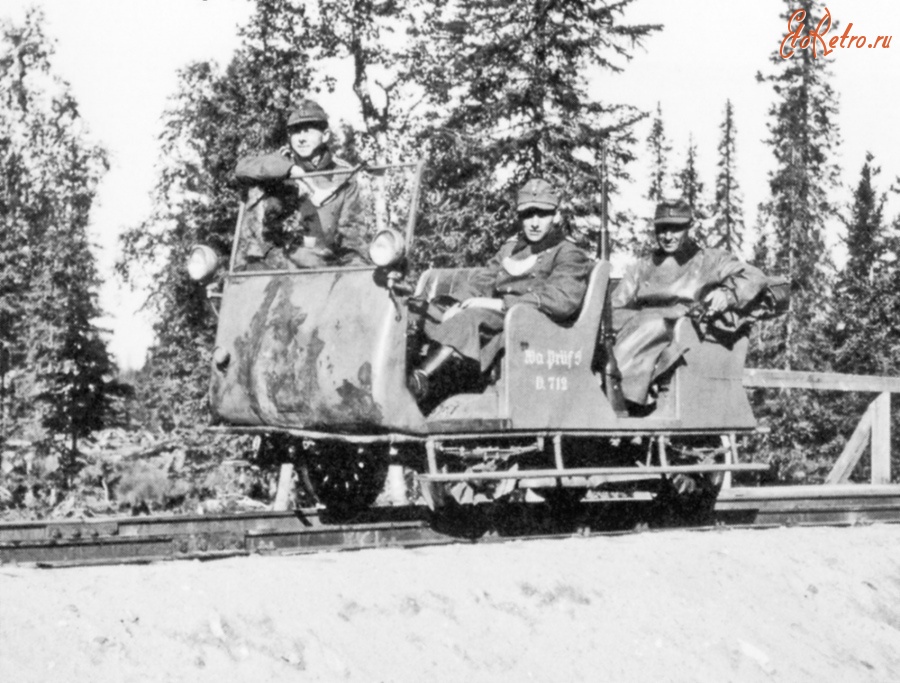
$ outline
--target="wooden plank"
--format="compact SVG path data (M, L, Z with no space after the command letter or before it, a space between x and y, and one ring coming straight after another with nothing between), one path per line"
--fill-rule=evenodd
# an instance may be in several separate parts
M864 413L841 454L826 479L825 484L830 485L847 483L866 447L870 442L870 437L872 433L873 408L874 404L870 404Z
M900 378L849 374L806 372L752 368L744 369L743 386L752 388L805 389L857 392L883 392L900 393Z
M900 485L896 484L878 485L858 484L824 485L809 484L805 485L754 487L734 487L726 491L722 491L719 496L719 501L757 500L796 500L858 498L882 498L894 496L900 497Z
M889 393L881 393L872 404L873 411L872 430L872 449L871 484L888 484L891 480L891 455L890 451L891 429L890 423L891 417Z

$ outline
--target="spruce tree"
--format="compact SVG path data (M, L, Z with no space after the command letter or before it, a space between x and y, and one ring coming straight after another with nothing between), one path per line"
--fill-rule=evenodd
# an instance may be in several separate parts
M101 315L96 297L100 282L87 234L89 214L100 178L106 169L105 151L90 141L68 86L53 73L53 44L43 33L43 14L32 9L21 24L0 23L0 151L4 157L0 167L0 261L4 265L0 277L0 314L9 374L18 374L16 400L10 412L20 430L29 425L32 438L45 429L50 436L63 435L64 473L71 474L75 470L78 439L109 423L115 416L115 398L126 391L115 379L116 369L94 320Z
M764 230L756 249L758 264L770 273L784 275L791 281L791 302L786 315L760 325L748 365L789 370L829 371L832 357L824 328L829 320L834 267L824 239L827 222L837 215L838 168L834 157L839 143L837 98L832 86L828 59L814 59L810 50L796 50L793 56L785 60L773 49L771 61L774 67L770 75L757 75L758 81L771 85L776 98L769 111L769 143L777 165L769 176L770 198L760 207ZM794 468L830 439L831 428L822 409L824 399L821 393L784 390L774 395L759 391L753 393L758 415L772 427L764 446L779 460ZM821 4L813 0L785 0L783 20L800 6L812 17L820 17L824 11Z
M662 114L661 103L657 102L656 115L652 122L651 130L647 140L647 148L650 153L651 172L649 188L645 198L655 203L668 196L668 157L672 150L672 146L667 139Z
M675 175L674 184L680 195L690 206L696 215L705 213L702 200L704 185L700 180L696 165L697 148L690 134L684 167Z
M900 371L900 333L895 322L900 312L900 278L897 273L896 259L900 252L900 217L892 227L886 226L883 214L887 196L875 186L881 169L874 165L874 155L867 153L851 203L846 208L842 220L846 228L847 260L837 279L832 320L826 328L833 346L834 369L839 372L868 375L897 376ZM844 395L830 407L835 433L832 451L835 455L843 445L874 395ZM898 473L900 465L900 435L892 429L893 472ZM894 402L893 413L895 424L900 408ZM867 477L866 467L862 467L857 472Z
M721 136L718 148L719 159L717 163L718 171L715 184L715 196L710 212L710 226L707 236L707 245L715 247L719 247L740 255L744 248L744 234L745 228L742 204L743 200L738 179L736 161L736 133L733 106L729 98L726 102L723 122L720 126Z
M900 363L897 359L899 337L893 319L886 317L889 311L884 307L894 307L898 294L891 287L895 278L896 258L900 250L897 235L885 227L883 213L886 197L875 188L875 181L880 173L880 168L874 165L874 156L868 152L853 197L852 205L848 206L843 221L846 227L847 262L839 274L835 288L834 318L829 327L835 348L835 370L859 374L892 375L896 373Z
M596 222L601 148L606 145L613 186L627 178L626 164L633 159L631 124L643 116L634 108L600 100L587 77L622 70L635 47L660 26L628 24L624 17L631 0L609 3L590 0L562 3L550 0L526 1L461 0L447 7L444 20L432 37L432 56L422 59L423 84L434 112L434 121L420 130L419 139L431 149L424 221L419 244L421 260L439 264L473 265L484 262L516 228L511 203L516 187L527 178L541 175L559 187L566 199L565 213L587 231Z
M762 248L768 266L791 279L793 294L790 309L786 315L767 326L766 360L770 366L786 369L820 369L816 361L822 357L817 346L818 332L823 321L834 270L824 239L826 222L837 214L835 201L839 173L835 155L839 142L837 97L831 85L831 69L827 60L814 58L810 50L796 50L792 58L784 59L775 50L771 59L776 68L770 75L757 75L759 82L771 84L776 99L769 111L769 143L776 161L776 168L769 176L770 198L762 207L766 225ZM822 16L824 9L817 0L785 0L784 21L797 8L805 9L808 17Z
M839 278L839 291L858 287L868 289L879 272L886 268L885 260L896 246L887 236L883 220L883 212L886 199L885 194L879 194L874 185L874 181L880 173L881 168L873 165L874 155L868 151L860 175L860 179L854 194L849 217L843 219L847 232L846 240L848 255L847 263Z

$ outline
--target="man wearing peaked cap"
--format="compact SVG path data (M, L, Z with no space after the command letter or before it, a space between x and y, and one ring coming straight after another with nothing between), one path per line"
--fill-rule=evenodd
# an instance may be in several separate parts
M515 201L520 233L505 243L485 268L478 271L464 284L450 294L460 302L445 311L440 322L425 320L424 331L434 345L424 363L409 375L409 388L420 401L428 395L431 378L452 358L467 359L483 373L489 369L502 349L504 314L514 304L532 305L554 320L561 322L571 319L581 307L592 263L587 253L567 240L559 211L560 197L550 184L544 179L530 179L519 190Z
M745 308L767 287L768 280L762 272L723 250L702 247L689 236L693 218L691 206L681 199L660 201L653 216L657 248L628 267L612 296L613 326L617 333L614 352L622 378L622 389L625 399L634 406L652 405L651 386L666 374L688 349L676 348L673 335L675 321L700 305L710 317L727 315Z
M300 267L315 267L366 262L365 228L358 186L352 174L351 165L333 155L330 145L332 138L327 114L317 102L304 98L287 114L286 123L289 145L278 152L243 159L238 163L235 174L239 180L264 194L272 214L289 214L282 226L282 232L274 242L260 235L255 253L247 253L248 261L260 260L270 268L286 267L285 261Z

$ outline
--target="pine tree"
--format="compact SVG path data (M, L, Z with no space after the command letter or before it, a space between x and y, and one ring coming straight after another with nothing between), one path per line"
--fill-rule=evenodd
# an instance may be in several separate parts
M68 86L52 73L53 44L43 35L43 14L32 9L21 26L0 24L0 92L4 93L0 115L0 149L3 155L0 177L0 221L3 227L0 251L3 267L0 279L0 310L10 369L18 374L18 402L11 413L21 427L28 423L66 437L66 474L71 474L76 464L77 440L114 419L114 402L126 389L115 380L115 367L94 321L100 314L96 296L100 282L87 237L88 220L98 181L107 168L104 150L89 141Z
M652 122L651 131L647 141L647 148L650 152L651 170L650 183L646 198L654 204L667 197L668 157L672 150L672 145L667 141L662 115L661 103L658 102L656 115Z
M711 224L707 239L709 246L722 248L735 253L741 253L744 248L744 232L745 228L740 187L737 176L736 159L736 130L734 122L733 106L729 98L726 102L724 119L720 127L721 137L718 147L719 159L717 163L718 170L715 186L715 196L711 211Z

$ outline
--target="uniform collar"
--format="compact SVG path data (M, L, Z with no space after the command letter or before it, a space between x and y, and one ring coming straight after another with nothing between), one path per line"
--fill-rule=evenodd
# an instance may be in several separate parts
M523 233L519 233L511 255L515 255L522 251L526 250L531 254L537 254L547 250L556 246L565 239L564 231L561 227L555 225L551 229L540 241L532 243L528 241Z
M296 164L302 168L305 172L309 173L326 170L333 168L335 164L333 159L333 155L330 149L326 147L320 155L312 157L310 160L303 160L299 159L295 156Z

